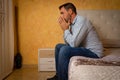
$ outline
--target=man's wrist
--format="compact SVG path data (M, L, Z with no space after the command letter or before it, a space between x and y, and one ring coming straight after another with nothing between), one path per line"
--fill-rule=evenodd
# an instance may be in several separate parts
M64 30L64 34L70 33L69 29L65 29L67 30Z

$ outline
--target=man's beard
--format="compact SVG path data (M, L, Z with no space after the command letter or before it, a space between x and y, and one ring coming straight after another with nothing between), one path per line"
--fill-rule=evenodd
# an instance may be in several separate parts
M64 18L64 19L68 24L68 20Z
M71 15L69 14L66 19L64 17L64 19L68 24L68 21L71 21Z

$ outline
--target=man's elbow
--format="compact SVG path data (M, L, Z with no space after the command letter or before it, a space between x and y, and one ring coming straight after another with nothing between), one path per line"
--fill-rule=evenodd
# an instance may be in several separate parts
M75 40L74 43L74 47L79 47L79 42Z
M78 46L75 41L71 44L69 45L72 47L78 47Z

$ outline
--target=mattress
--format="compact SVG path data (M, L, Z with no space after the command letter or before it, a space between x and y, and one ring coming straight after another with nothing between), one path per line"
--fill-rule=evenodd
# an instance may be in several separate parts
M120 66L103 66L89 65L79 65L81 66L77 66L73 68L72 69L71 73L69 75L69 80L120 80Z

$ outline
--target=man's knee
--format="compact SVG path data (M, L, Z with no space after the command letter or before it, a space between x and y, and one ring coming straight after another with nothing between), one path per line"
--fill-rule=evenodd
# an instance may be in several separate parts
M63 46L60 50L59 54L59 58L60 60L59 61L64 63L65 61L69 60L70 56L71 48L70 46Z
M63 46L62 48L61 46L60 53L69 53L71 49L71 47L69 46Z
M55 49L59 49L64 45L66 44L58 43L55 47Z

